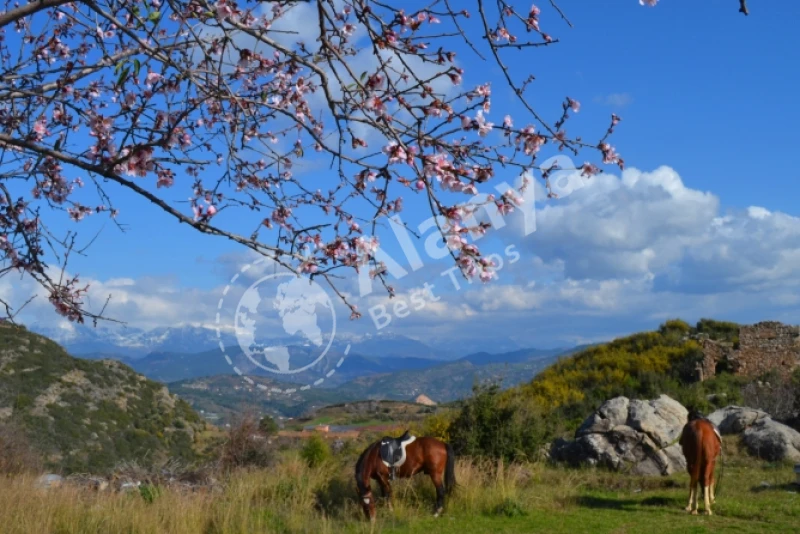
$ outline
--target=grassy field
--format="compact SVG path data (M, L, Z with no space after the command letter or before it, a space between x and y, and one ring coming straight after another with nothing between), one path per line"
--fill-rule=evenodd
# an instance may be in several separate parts
M380 504L374 528L364 521L353 490L352 459L335 458L319 468L311 469L294 453L287 453L273 469L238 473L228 478L218 492L190 493L166 489L149 502L138 493L122 494L99 493L68 487L45 490L36 488L32 477L0 478L0 524L4 533L166 533L217 534L261 532L289 533L392 532L446 533L563 532L623 533L628 532L797 532L800 525L800 497L791 466L774 466L736 455L727 454L714 516L691 516L684 511L688 496L686 474L663 478L640 478L594 470L569 470L530 464L506 466L460 459L457 464L458 488L440 519L430 516L434 497L431 483L423 474L412 481L396 481L394 512Z

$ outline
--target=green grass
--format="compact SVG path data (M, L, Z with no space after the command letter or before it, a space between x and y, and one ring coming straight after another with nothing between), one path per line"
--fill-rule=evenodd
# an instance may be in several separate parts
M742 456L727 455L714 516L691 516L683 510L688 500L688 478L684 473L668 477L635 477L589 469L577 470L530 464L497 465L460 459L457 464L458 490L447 503L444 516L433 519L434 489L425 475L394 483L394 511L379 503L378 518L373 528L363 518L352 477L354 458L338 456L312 469L293 452L287 452L276 466L268 470L236 473L226 480L220 492L183 493L175 490L155 491L146 499L141 495L120 495L65 488L50 490L46 497L33 487L31 478L0 479L0 521L4 533L48 533L71 534L95 532L220 534L257 532L280 533L439 533L450 534L524 532L572 533L705 532L796 532L800 523L800 487L793 486L794 474L790 465L768 465Z

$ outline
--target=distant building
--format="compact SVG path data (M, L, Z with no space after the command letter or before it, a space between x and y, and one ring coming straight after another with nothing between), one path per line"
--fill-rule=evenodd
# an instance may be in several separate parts
M327 433L330 431L330 426L328 425L317 425L315 428L316 431Z

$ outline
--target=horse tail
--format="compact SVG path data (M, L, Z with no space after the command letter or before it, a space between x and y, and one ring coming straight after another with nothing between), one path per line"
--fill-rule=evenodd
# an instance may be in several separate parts
M447 456L445 471L445 487L447 494L450 494L456 486L455 467L455 456L454 451L451 445L448 443L445 444Z

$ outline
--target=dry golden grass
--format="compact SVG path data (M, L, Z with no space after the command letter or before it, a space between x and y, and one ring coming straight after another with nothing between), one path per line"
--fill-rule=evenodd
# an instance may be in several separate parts
M459 487L447 503L444 517L432 519L434 492L429 479L423 475L394 483L394 512L379 504L377 525L371 526L364 520L355 494L352 459L331 461L317 468L310 468L292 451L271 470L237 472L228 477L217 491L204 493L165 490L149 502L138 493L116 494L69 487L38 489L32 475L0 479L0 533L15 534L153 533L198 534L390 532L448 533L541 531L554 532L642 532L643 525L659 524L659 532L735 530L741 532L782 531L800 523L800 497L790 484L794 476L789 466L771 466L740 457L727 461L716 517L688 516L684 511L688 479L683 475L665 478L639 478L593 470L560 469L533 464L509 465L459 459L456 470Z

